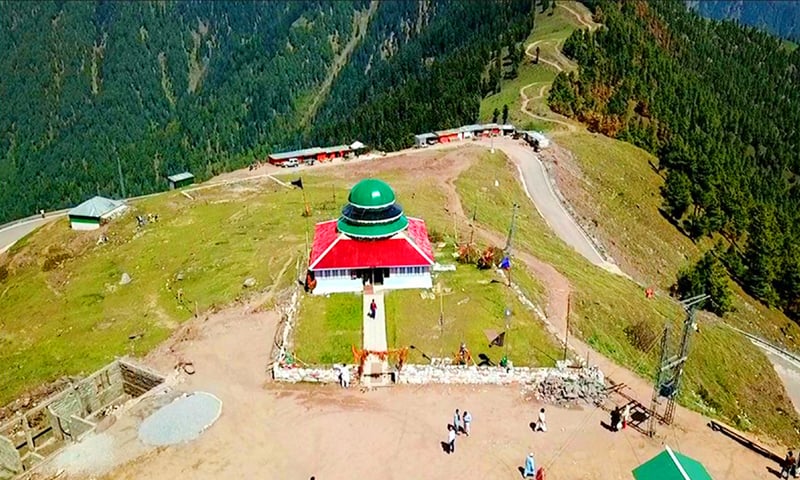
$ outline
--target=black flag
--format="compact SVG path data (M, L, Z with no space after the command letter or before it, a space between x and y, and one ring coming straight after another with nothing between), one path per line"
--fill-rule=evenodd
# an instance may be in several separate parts
M302 178L299 178L295 181L290 182L291 184L301 189L303 189L303 185Z

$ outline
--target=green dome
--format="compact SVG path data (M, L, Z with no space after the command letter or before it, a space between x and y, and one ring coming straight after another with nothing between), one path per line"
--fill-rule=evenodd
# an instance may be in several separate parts
M388 223L359 225L348 222L345 218L340 218L337 223L338 230L343 233L352 238L363 240L381 239L390 237L406 229L409 223L407 217L401 215L400 217Z
M383 181L376 179L364 179L357 183L351 190L348 199L349 203L356 207L367 209L383 208L393 204L396 198L394 193L391 187Z

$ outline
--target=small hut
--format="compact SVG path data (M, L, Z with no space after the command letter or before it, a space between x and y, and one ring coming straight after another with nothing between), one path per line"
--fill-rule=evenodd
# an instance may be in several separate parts
M194 175L188 172L184 172L172 175L167 177L169 183L170 189L176 189L193 184L194 184Z
M73 230L93 230L98 228L103 224L115 217L121 214L127 209L127 205L122 201L114 200L98 196L96 196L69 210L68 214L70 225Z

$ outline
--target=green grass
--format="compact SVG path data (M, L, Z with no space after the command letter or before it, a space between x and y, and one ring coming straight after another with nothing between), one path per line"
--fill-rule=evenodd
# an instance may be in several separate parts
M112 222L105 230L111 242L96 246L100 231L78 232L70 230L66 219L60 219L38 230L0 260L10 270L10 277L0 285L0 371L12 373L0 376L0 404L4 404L27 389L62 376L91 372L120 354L142 354L164 340L174 328L198 311L205 312L251 294L241 284L247 276L258 280L257 290L266 290L275 280L286 286L293 280L295 260L303 248L302 199L298 192L286 191L267 181L193 192L194 202L174 192L137 202L125 216ZM161 220L137 234L135 215L157 212ZM49 270L44 265L48 258L67 258L59 267ZM123 271L133 278L129 285L118 285ZM177 302L177 289L184 291L184 304ZM289 271L277 278L289 259ZM179 282L174 279L179 272L185 277ZM128 336L144 334L133 342Z
M442 305L444 328L439 327L440 299L422 299L419 290L391 291L386 296L387 340L390 348L414 345L418 350L412 352L409 362L423 361L419 351L435 356L453 356L462 340L467 343L476 359L479 353L484 353L497 363L502 354L496 346L489 350L484 330L491 329L500 332L504 330L504 312L507 305L512 311L508 356L517 365L552 365L564 354L534 313L523 306L502 283L491 283L503 280L492 271L481 270L469 265L457 265L456 271L437 273L434 281L443 285ZM361 296L349 294L334 294L326 298L306 296L302 299L300 316L294 340L296 356L304 362L325 364L352 361L351 345L361 347ZM380 177L392 185L407 214L424 218L430 231L446 236L445 248L436 248L437 261L441 263L456 263L452 256L456 235L462 243L469 235L469 227L463 222L457 221L442 207L447 203L439 181L434 175L423 178L409 176L407 170L383 171ZM532 301L541 303L544 287L519 266L514 272L514 280ZM330 178L314 177L326 185L336 181ZM482 153L483 158L489 158L489 153ZM492 211L487 209L484 214L491 215Z
M662 296L647 300L641 287L630 281L614 275L590 264L553 235L533 208L518 217L518 246L549 263L567 277L573 287L571 324L574 332L599 351L647 378L653 378L657 362L658 347L646 352L625 334L626 327L642 322L652 335L657 336L668 322L676 333L685 316L674 302ZM733 423L743 429L764 432L787 442L795 436L794 428L800 424L791 403L783 393L776 373L763 354L740 335L718 322L703 324L702 333L694 338L680 403L719 419ZM478 191L485 186L487 169L507 188L497 189L491 188L481 194L483 206L496 214L482 217L481 221L488 228L500 231L508 225L512 204L531 205L515 178L517 172L499 156L490 156L461 176L456 184L464 206L472 204ZM614 372L604 372L612 377Z
M327 297L321 296L305 295L302 300L299 314L301 319L294 334L295 354L300 361L312 364L332 364L352 361L351 345L361 347L362 323L362 296L355 294L335 294Z
M559 137L559 143L572 152L580 167L582 178L577 187L567 190L571 204L591 223L595 223L604 244L610 245L613 256L637 278L666 291L675 282L679 269L694 263L715 241L706 237L696 244L678 230L658 212L662 203L660 191L664 179L650 166L659 163L655 157L635 146L599 135L586 133L573 133ZM724 317L725 322L747 331L761 335L792 350L800 351L800 327L776 310L767 308L747 295L739 288L732 284L735 294L733 311Z
M541 86L552 82L557 73L555 69L543 63L535 65L526 54L519 68L517 77L509 80L503 79L500 92L486 97L482 100L479 115L481 121L491 121L495 107L502 113L503 105L509 105L509 122L525 130L548 131L558 127L558 125L533 118L521 111L522 100L519 89L527 85L536 84L526 89L527 97L536 97ZM540 40L540 58L563 62L563 56L556 55L556 44L564 41L579 24L571 14L562 8L556 8L552 15L537 13L534 29L523 43L523 47ZM527 109L539 115L556 117L546 106L546 91L543 99L529 101Z

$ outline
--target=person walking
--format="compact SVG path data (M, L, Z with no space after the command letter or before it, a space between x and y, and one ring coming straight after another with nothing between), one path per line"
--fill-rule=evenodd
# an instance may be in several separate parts
M462 419L463 419L464 434L465 432L466 436L470 436L470 428L472 419L471 415L468 411L464 411Z
M340 383L343 388L349 388L350 384L350 371L346 364L342 364L340 372Z
M525 460L523 474L524 478L534 477L536 471L535 468L535 463L533 453L529 453Z
M455 434L458 435L461 428L461 417L458 409L456 409L454 414L453 421L453 427L455 431Z
M370 315L373 319L376 317L377 305L374 299L373 299L370 304L370 308L369 306L370 311Z
M455 450L456 430L455 428L449 425L448 426L448 454L452 454Z
M780 474L780 477L784 479L788 478L792 473L793 469L796 477L796 460L792 451L789 451L786 456L783 462L782 467Z
M535 426L534 431L538 431L547 432L546 418L545 413L545 409L546 408L542 407L539 412L537 421Z

